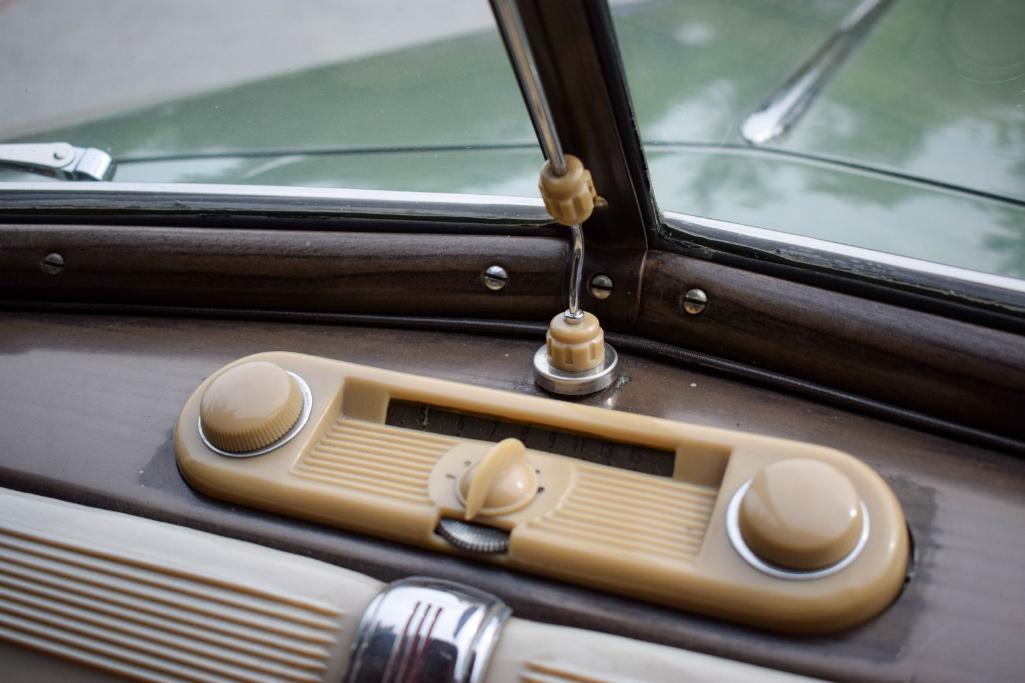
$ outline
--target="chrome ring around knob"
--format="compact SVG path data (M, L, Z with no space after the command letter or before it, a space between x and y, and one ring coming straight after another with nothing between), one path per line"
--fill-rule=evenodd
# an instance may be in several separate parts
M345 679L346 683L366 683L384 681L447 683L481 683L504 622L511 616L511 609L496 596L461 584L438 579L415 577L393 582L371 602L360 623Z
M290 429L278 439L264 447L256 450L237 453L223 450L213 445L204 432L201 417L197 419L197 427L200 438L209 449L222 456L233 458L249 458L265 454L278 448L291 440L301 431L308 421L312 410L312 393L306 381L299 375L290 371L285 371L296 381L302 396L302 407L299 417Z
M754 553L746 543L740 530L739 513L744 496L752 484L753 479L748 479L736 492L730 501L726 513L726 531L733 547L746 562L759 571L776 578L791 580L810 580L822 578L839 572L851 564L861 553L868 541L870 523L868 511L864 501L860 502L862 521L861 533L853 549L839 561L829 566L812 570L795 570L777 566L763 560Z

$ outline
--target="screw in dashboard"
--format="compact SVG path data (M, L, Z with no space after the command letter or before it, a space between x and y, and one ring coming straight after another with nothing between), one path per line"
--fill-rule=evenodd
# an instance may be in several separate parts
M614 287L613 280L607 274L596 274L591 279L589 285L589 292L595 299L604 300L610 296Z
M46 255L39 265L41 269L46 275L55 276L61 274L65 265L64 260L61 254L54 252Z
M486 288L492 291L498 291L504 288L508 283L509 277L507 272L502 266L496 265L491 265L482 273L481 278L483 283Z
M708 302L708 298L705 292L700 289L695 288L686 292L683 298L682 305L683 310L688 314L693 315L699 315L707 308Z

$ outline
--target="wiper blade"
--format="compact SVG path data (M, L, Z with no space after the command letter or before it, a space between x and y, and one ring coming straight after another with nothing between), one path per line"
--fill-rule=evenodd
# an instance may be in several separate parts
M54 143L34 143L0 144L0 167L9 167L50 176L63 180L76 181L108 181L113 177L116 165L111 156L102 150L91 148L76 147L64 142Z
M764 144L781 135L793 126L825 83L846 59L857 44L865 35L892 0L865 0L846 16L840 25L815 52L792 73L780 87L775 90L759 108L745 119L741 128L741 133L745 140L753 144Z

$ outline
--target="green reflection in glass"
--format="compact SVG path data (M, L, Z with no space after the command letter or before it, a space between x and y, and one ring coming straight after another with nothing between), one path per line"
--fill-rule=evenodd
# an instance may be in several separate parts
M663 209L700 215L994 273L1025 277L1025 152L1025 4L1017 0L901 0L895 3L819 94L795 128L765 148L750 147L739 134L740 125L827 37L857 3L834 0L769 1L701 0L679 3L658 0L617 8L615 23L658 203Z

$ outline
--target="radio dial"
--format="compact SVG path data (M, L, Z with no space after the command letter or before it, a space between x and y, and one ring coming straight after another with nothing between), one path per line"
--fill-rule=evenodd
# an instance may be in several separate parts
M303 408L303 394L296 379L276 364L259 360L235 366L214 379L203 394L200 406L200 422L203 435L212 446L228 453L245 454L265 448L283 438L299 419Z
M778 567L801 571L818 570L837 563L851 553L861 535L864 522L860 497L849 479L833 466L821 461L806 459L789 459L773 463L756 474L742 500L739 512L739 527L745 543L762 560Z

